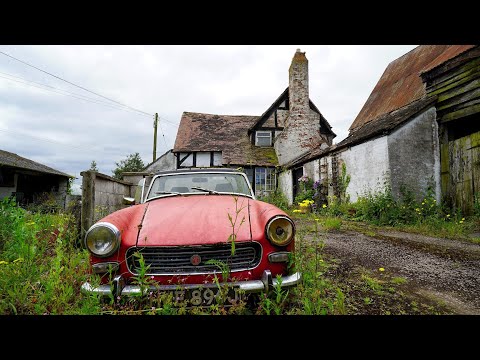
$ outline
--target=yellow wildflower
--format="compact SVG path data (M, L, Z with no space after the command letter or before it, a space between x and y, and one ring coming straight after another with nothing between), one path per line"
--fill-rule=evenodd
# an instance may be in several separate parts
M302 211L300 210L296 209L292 211L295 213L298 213Z
M327 208L327 205L325 204L322 205L323 208Z
M380 268L379 269L380 272L382 272L386 270L382 267Z
M317 221L321 220L318 218L313 219L316 221Z

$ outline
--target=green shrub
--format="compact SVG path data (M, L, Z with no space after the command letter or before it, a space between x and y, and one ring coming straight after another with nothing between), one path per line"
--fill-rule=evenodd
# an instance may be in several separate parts
M281 191L277 190L274 191L267 194L269 195L262 197L258 199L265 202L267 202L276 206L283 210L287 210L289 207L288 201L286 197Z

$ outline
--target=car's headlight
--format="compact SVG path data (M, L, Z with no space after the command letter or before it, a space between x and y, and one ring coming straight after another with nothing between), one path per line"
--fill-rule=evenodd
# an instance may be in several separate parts
M104 222L99 222L90 227L85 236L85 243L87 248L90 252L96 256L101 257L107 257L111 255L118 250L120 243L120 232L117 227L112 224Z
M276 216L269 220L266 226L266 233L267 237L274 245L281 246L285 246L289 244L292 240L294 236L295 232L295 228L294 224L292 220L285 216Z

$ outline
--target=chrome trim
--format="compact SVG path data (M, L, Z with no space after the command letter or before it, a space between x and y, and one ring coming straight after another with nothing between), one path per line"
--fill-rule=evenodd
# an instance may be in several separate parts
M221 274L221 270L213 270L215 271L199 272L193 272L171 273L148 273L148 276L154 275L155 276L185 276L196 275L217 274ZM261 243L257 241L252 241L249 240L245 241L237 241L236 244L240 243L244 244L245 243L257 243L260 247L260 253L259 257L260 259L259 263L255 266L250 268L245 268L241 269L231 270L230 273L235 273L243 271L249 271L257 268L262 263L263 255L263 247ZM132 246L127 248L125 252L125 263L128 271L133 275L139 275L131 271L127 257L127 254L130 249L135 247L144 248L136 246ZM193 246L197 246L197 245L185 245L185 247ZM203 245L198 245L199 246Z
M81 285L81 292L85 294L91 294L93 293L98 294L102 296L107 296L112 295L112 290L110 285L100 285L97 287L93 287L90 283L86 282Z
M96 293L105 296L116 294L116 296L128 296L140 294L140 286L136 285L124 285L124 280L120 275L114 279L114 290L113 294L110 285L101 285L97 287L93 287L89 282L82 284L81 289L83 293ZM248 293L256 293L270 290L278 284L278 278L272 278L271 272L269 270L265 270L262 276L262 280L256 280L221 283L220 286L227 286L236 287ZM181 290L201 288L217 288L216 284L208 283L210 284L195 284L173 285L160 285L152 287L146 289L145 292L152 291L164 291ZM281 277L281 288L291 287L299 284L302 278L301 273L297 272L293 274Z
M270 218L265 227L265 237L269 240L271 244L278 247L281 246L286 246L292 242L295 237L296 231L295 225L292 219L287 216L283 215L276 215L271 218ZM274 243L269 237L268 234L268 230L272 222L276 220L277 219L285 219L292 224L292 236L290 240L290 241L283 245L279 245Z
M300 283L302 279L302 276L300 272L297 272L291 275L282 277L281 286L281 288L294 286ZM273 285L274 287L278 285L278 281L277 277L272 279Z
M265 291L268 293L271 288L273 284L271 271L269 270L265 270L262 275L261 282L263 283Z
M291 253L292 252L282 251L280 252L275 252L268 254L268 258L269 262L274 263L288 262L288 258Z
M240 193L222 193L220 194L235 195L239 195L251 198L254 200L257 200L253 191L249 180L245 173L240 171L236 172L229 172L218 170L213 170L211 171L199 171L194 174L213 174L211 173L220 174L237 174L243 176L245 179L251 194L251 195ZM172 172L172 173L163 174L154 176L151 181L148 189L146 193L147 198L151 190L153 184L156 178L166 176L172 176L182 174L177 172L176 173ZM146 202L151 200L168 196L172 196L172 194L166 194L162 196L152 197L143 201ZM191 194L197 195L200 194L205 194L205 192L199 192L197 193L188 193ZM186 170L185 173L189 174L188 170Z
M115 296L115 300L118 300L121 295L123 290L125 287L125 282L124 278L120 275L117 275L113 280L114 287L113 292Z
M92 265L92 270L94 273L101 274L108 273L109 271L109 266L113 267L111 271L114 272L118 271L119 267L119 263L117 262L103 262L101 263L97 263Z
M142 188L140 198L140 203L144 203L144 193L146 180L145 175L142 180L143 180L142 184Z
M84 245L87 250L92 254L97 257L102 258L109 257L119 249L121 241L121 233L118 228L114 225L110 223L106 222L97 222L89 228L85 235L84 240ZM101 255L97 254L96 254L92 251L91 251L87 245L87 238L90 232L94 229L101 226L106 227L111 230L116 237L117 241L117 243L115 247L109 253Z

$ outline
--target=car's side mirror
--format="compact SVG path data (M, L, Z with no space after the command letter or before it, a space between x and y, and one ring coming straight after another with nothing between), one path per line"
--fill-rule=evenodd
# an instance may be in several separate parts
M134 205L136 203L136 199L131 197L125 197L124 195L123 200L123 204L126 205Z

